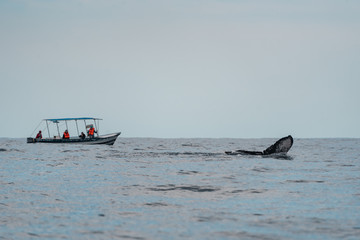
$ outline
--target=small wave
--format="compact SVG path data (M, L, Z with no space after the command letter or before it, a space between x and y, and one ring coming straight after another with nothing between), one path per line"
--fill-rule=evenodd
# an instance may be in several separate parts
M26 233L31 237L41 238L52 239L50 238L54 238L57 236L55 235L43 234L39 234L31 232Z
M149 203L143 204L147 206L158 207L168 206L169 205L164 203L158 202L151 202L153 203Z
M141 214L137 212L122 212L118 213L118 215L123 216L131 216L129 217L136 216L141 216Z
M326 181L318 180L303 180L299 179L301 180L288 180L285 182L294 183L323 183Z
M61 163L55 163L53 164L46 164L46 166L55 167L60 166L65 164Z
M253 193L257 194L266 192L267 191L269 190L265 189L243 189L245 190L241 189L237 189L239 190L234 190L229 193L233 193L231 194L236 193Z
M198 144L189 143L185 143L180 146L187 147L202 147Z
M270 169L262 167L255 167L251 170L253 171L260 172L268 172Z
M227 221L231 221L235 222L239 220L238 219L233 217L230 217L226 214L222 213L218 213L214 216L197 216L196 219L199 222L215 222L220 221L218 222Z
M188 171L180 170L178 173L178 174L183 175L191 175L199 173L198 171Z
M107 151L107 152L114 153L120 153L120 151L115 149L110 149L108 150Z
M104 231L98 230L92 230L94 231L89 231L83 232L81 233L85 235L92 234L104 234Z
M19 149L13 148L9 150L4 149L6 150L4 151L18 152L24 153L24 151Z
M240 231L242 232L236 231L220 231L213 233L217 236L219 236L219 239L256 239L273 240L278 239L280 238L275 236L273 237L268 234L266 235L259 233L252 233L245 231Z
M198 186L194 185L186 186L176 186L172 184L168 184L170 185L159 185L155 188L148 188L149 190L154 191L174 191L178 190L182 191L201 192L214 192L220 190L220 188L217 188L209 186Z
M42 236L35 233L28 232L28 235L34 237L40 237Z
M147 238L133 236L129 235L115 235L115 236L120 238L121 239L130 239L139 240L143 240Z
M121 158L125 156L122 154L112 154L110 155L109 156L109 157L116 158Z
M198 218L197 216L197 221L200 222L210 222L221 221L225 220L223 218L214 216L199 216Z

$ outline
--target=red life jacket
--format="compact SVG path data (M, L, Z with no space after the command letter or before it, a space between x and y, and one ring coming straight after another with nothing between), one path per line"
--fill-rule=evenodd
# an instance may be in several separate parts
M69 139L70 137L68 132L64 132L63 137L65 139Z
M89 129L89 136L93 136L94 134L94 128L93 127Z

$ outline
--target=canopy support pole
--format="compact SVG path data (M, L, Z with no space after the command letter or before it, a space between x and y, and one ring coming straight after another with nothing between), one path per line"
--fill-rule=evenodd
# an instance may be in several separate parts
M77 120L75 120L77 129L78 137L80 135L79 132Z
M87 129L86 124L86 120L84 118L85 128L85 133L87 136Z
M60 134L59 129L58 122L56 122L58 132L58 136L60 139Z
M99 137L99 132L100 124L100 120L98 120L97 130L98 134Z
M98 130L96 123L96 120L94 118L95 130L96 132L98 137L99 137Z
M49 138L51 138L50 135L48 124L48 123L47 119L46 122L48 133Z

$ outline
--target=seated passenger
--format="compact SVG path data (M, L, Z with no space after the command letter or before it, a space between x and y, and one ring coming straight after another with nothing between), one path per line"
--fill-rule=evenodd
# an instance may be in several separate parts
M42 134L40 130L36 136L36 139L39 139L37 138L42 139Z
M82 139L85 139L86 137L86 136L82 131L81 134L78 136Z
M69 139L70 137L70 136L68 132L68 130L65 130L65 131L63 135L63 139Z

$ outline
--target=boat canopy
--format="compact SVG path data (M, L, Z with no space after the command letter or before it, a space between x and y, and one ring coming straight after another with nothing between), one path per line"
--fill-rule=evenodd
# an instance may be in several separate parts
M103 120L99 118L85 117L80 117L78 118L66 118L50 119L43 119L46 121L51 121L55 123L60 121L64 121L79 120Z

